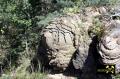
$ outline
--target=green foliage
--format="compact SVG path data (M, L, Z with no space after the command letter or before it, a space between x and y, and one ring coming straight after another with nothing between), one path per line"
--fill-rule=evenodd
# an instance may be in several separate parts
M78 6L74 6L74 7L67 8L67 7L63 9L63 12L67 14L68 13L79 13L80 12L80 8Z
M104 32L104 27L103 29L104 24L103 26L102 22L99 22L101 21L97 18L93 18L93 24L89 30L90 34L91 37L98 36L98 39L101 37Z
M49 13L45 16L36 16L36 17L39 21L38 20L37 25L39 25L39 27L47 26L51 21L52 19L58 16L61 16L61 14L56 11L52 13ZM42 20L41 21L41 19L42 19Z
M4 55L5 56L0 58L2 58L1 64L4 71L4 68L9 68L9 69L13 66L17 67L16 66L21 62L18 62L18 59L23 55L21 55L22 53L21 52L25 51L25 50L27 46L27 44L23 42L27 41L28 43L28 37L33 35L30 34L32 33L29 33L32 23L32 21L30 17L30 13L31 7L29 3L28 4L28 0L0 0L0 45L1 43L0 49L4 51L6 52L2 52L2 51L0 53ZM31 42L30 43L31 45Z
M69 0L67 1L72 1L76 3L77 6L101 6L112 5L119 4L120 0Z
M55 17L60 15L62 14L58 13L59 8L56 8L56 4L55 4L51 2L41 2L40 0L36 0L34 3L34 0L0 0L0 55L1 53L0 60L0 65L1 69L0 72L11 71L14 69L16 69L23 63L21 62L26 60L22 60L23 57L28 58L26 59L32 60L32 59L37 52L38 44L39 44L39 40L40 36L39 36L40 31L43 27L44 26L48 25L50 21L51 20ZM58 7L62 5L63 4L57 4L59 5ZM27 68L26 66L25 68ZM44 6L41 6L42 5Z

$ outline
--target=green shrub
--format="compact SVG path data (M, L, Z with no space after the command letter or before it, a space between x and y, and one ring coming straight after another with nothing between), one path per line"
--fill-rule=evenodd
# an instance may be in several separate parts
M104 26L102 22L99 22L101 21L97 18L93 18L93 24L89 30L90 34L91 37L98 36L98 39L101 37L104 32L104 30L103 26Z

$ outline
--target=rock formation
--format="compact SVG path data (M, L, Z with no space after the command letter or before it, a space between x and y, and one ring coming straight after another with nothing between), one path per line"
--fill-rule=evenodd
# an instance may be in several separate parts
M100 39L98 50L100 55L99 61L100 60L102 64L115 64L116 66L116 73L120 72L120 61L119 63L120 59L120 51L119 53L120 49L120 21L118 20L114 20L110 21L110 22L105 31L103 36L101 37L101 41Z
M92 20L90 18L99 14L98 12L92 11L92 8L90 8L85 11L87 11L86 14L82 15L83 14L74 14L61 16L56 18L52 21L51 22L44 30L43 28L41 35L42 33L41 43L40 47L43 47L41 48L47 51L45 52L39 52L41 53L45 55L47 55L46 56L48 60L47 60L50 66L55 66L53 67L57 69L61 69L65 70L71 62L73 56L75 52L80 52L81 57L80 57L81 59L81 60L73 60L75 67L78 68L77 65L78 64L77 61L82 61L80 64L82 69L82 65L83 65L86 58L88 54L87 51L88 53L89 46L91 42L91 38L89 37L88 32L89 26L93 25L92 24Z
M103 24L106 24L107 29L105 28L103 29L105 29L104 33L100 39L99 41L97 38L97 36L91 37L89 35L89 29L93 26L93 22L92 18L97 17L95 16L100 16L102 12L102 14L102 15L106 13L105 9L102 7L101 11L91 8L86 8L85 10L78 14L72 14L61 16L56 18L52 21L50 23L46 28L42 30L40 44L38 53L40 54L40 57L42 64L51 66L54 69L52 70L56 70L65 71L67 67L68 68L71 62L75 69L76 69L80 70L82 73L80 78L83 79L105 79L109 77L109 79L111 79L111 76L107 75L108 76L101 75L97 75L96 72L96 67L98 63L105 64L116 64L116 72L118 72L120 71L119 62L118 62L120 58L119 55L120 55L119 51L120 45L120 40L119 35L120 37L120 30L119 32L120 26L119 27L120 23L118 20L103 21ZM103 13L102 10L103 8L104 12Z
M46 51L47 52L43 52L46 56L47 54L48 61L50 66L55 66L53 67L57 69L61 69L65 70L65 68L67 68L69 64L72 57L72 56L76 50L76 48L78 45L79 29L79 25L81 22L80 18L79 20L79 15L76 15L72 16L63 16L65 17L61 16L62 17L57 18L48 26L42 31L43 35L42 33L42 41L41 39L43 50L45 47Z

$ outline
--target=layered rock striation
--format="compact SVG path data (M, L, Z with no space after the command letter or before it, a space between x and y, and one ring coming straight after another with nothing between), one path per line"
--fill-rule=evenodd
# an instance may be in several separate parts
M116 66L116 71L117 73L120 72L120 21L118 20L111 20L104 33L100 40L98 48L99 54L100 54L100 58L99 59L102 64L115 64Z

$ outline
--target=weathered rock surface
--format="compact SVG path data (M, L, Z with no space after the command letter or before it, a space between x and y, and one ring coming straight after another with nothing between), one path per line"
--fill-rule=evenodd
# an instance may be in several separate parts
M120 21L118 20L112 20L105 31L103 36L102 36L100 41L99 44L98 50L100 55L100 60L102 64L115 64L116 66L116 71L117 73L120 72Z
M49 59L47 60L50 66L55 66L53 67L59 69L59 68L64 70L68 67L70 63L72 58L73 58L73 54L76 52L81 52L78 54L82 57L77 57L77 60L75 59L74 58L73 63L76 69L77 68L82 68L83 65L88 55L89 46L92 40L91 39L88 34L89 25L90 26L92 25L92 21L91 18L97 15L99 15L99 12L94 12L92 8L89 8L84 11L86 11L84 15L82 14L75 14L67 15L55 18L42 32L42 41L41 39L42 44L41 45L42 49L46 50L46 52L40 52L43 53ZM78 67L78 65L79 63L80 67ZM77 61L81 61L81 63L79 62Z
M120 31L119 33L120 26L119 28L120 22L118 21L103 21L103 24L106 24L109 28L106 29L103 35L100 40L100 42L98 42L97 37L95 37L91 38L88 33L88 29L92 26L92 18L93 18L102 14L108 13L107 12L103 6L98 12L98 9L88 8L85 9L82 14L75 14L67 15L55 18L46 28L42 30L41 35L40 47L39 52L40 55L42 60L42 64L45 64L50 66L53 67L54 70L58 70L65 71L67 67L68 68L71 63L74 67L74 68L79 70L83 73L80 75L80 79L112 79L110 75L100 75L96 74L96 67L98 63L105 64L112 64L112 63L116 64L116 71L118 72L120 67L119 66L119 58L120 52L119 54L120 44L120 40L119 35L120 37ZM98 49L97 47L98 44Z
M42 41L41 39L42 44L41 46L46 49L46 52L42 52L48 57L49 65L54 66L54 68L59 68L64 70L69 64L72 57L72 56L76 50L76 48L78 45L79 30L79 26L81 22L80 17L80 15L75 15L71 16L63 16L58 18L54 18L56 19L48 26L44 29L42 33L43 33L42 36Z

